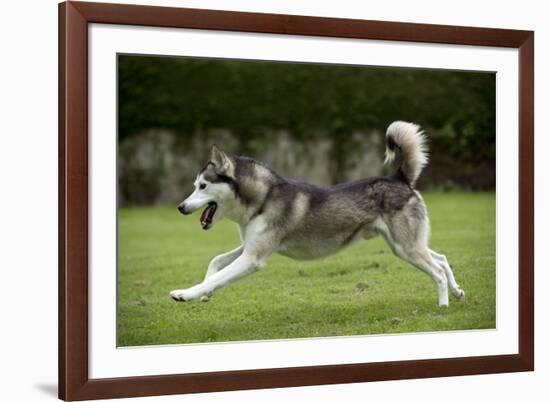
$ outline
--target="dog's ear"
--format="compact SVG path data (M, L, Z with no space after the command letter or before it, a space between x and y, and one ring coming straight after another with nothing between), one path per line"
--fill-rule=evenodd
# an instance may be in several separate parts
M214 166L217 173L223 173L230 174L232 169L232 164L230 158L214 144L211 149L210 161Z

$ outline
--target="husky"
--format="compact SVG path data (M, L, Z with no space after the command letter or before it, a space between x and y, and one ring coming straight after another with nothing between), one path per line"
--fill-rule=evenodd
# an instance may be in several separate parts
M237 223L240 233L241 245L233 250L217 256L209 264L203 282L186 289L173 290L170 295L175 301L208 300L215 291L264 267L269 256L277 253L299 260L322 258L336 252L357 241L381 235L389 245L394 254L429 275L436 284L439 306L449 306L448 288L456 299L463 300L466 294L457 283L446 256L429 248L430 225L426 206L421 195L415 188L415 183L428 161L425 133L416 124L397 121L389 125L386 134L385 164L392 163L397 157L399 162L396 173L390 176L374 177L324 188L283 177L262 163L247 157L227 155L214 145L208 163L196 177L193 192L177 208L184 216L205 207L200 217L200 224L204 230L210 230L221 218L227 218Z

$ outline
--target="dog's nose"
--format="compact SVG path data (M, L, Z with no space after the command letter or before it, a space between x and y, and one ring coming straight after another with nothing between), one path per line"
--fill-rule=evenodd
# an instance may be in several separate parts
M188 213L185 208L185 206L183 203L179 205L178 206L177 208L179 212L185 215L189 214Z

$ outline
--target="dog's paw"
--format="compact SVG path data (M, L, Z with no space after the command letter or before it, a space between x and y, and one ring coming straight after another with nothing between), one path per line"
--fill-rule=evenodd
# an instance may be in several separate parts
M175 301L181 302L190 301L194 299L192 294L189 292L185 290L174 290L170 292L170 297Z
M455 298L459 301L464 301L465 297L465 291L458 287L452 289L452 293Z
M463 301L465 300L465 294L464 290L460 289L458 294L456 296L457 299L462 302Z
M186 300L182 298L182 292L179 290L174 290L170 292L170 297L175 301L186 301Z
M212 295L212 292L206 293L198 291L193 288L183 289L174 290L170 292L170 296L173 300L178 301L186 301L199 300L204 302L209 301Z

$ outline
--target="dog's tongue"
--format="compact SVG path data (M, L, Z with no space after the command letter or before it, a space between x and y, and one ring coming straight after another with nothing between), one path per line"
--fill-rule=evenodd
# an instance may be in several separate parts
M200 218L200 222L203 229L208 229L209 225L212 223L212 219L216 210L216 206L217 207L215 203L209 203L202 213Z

